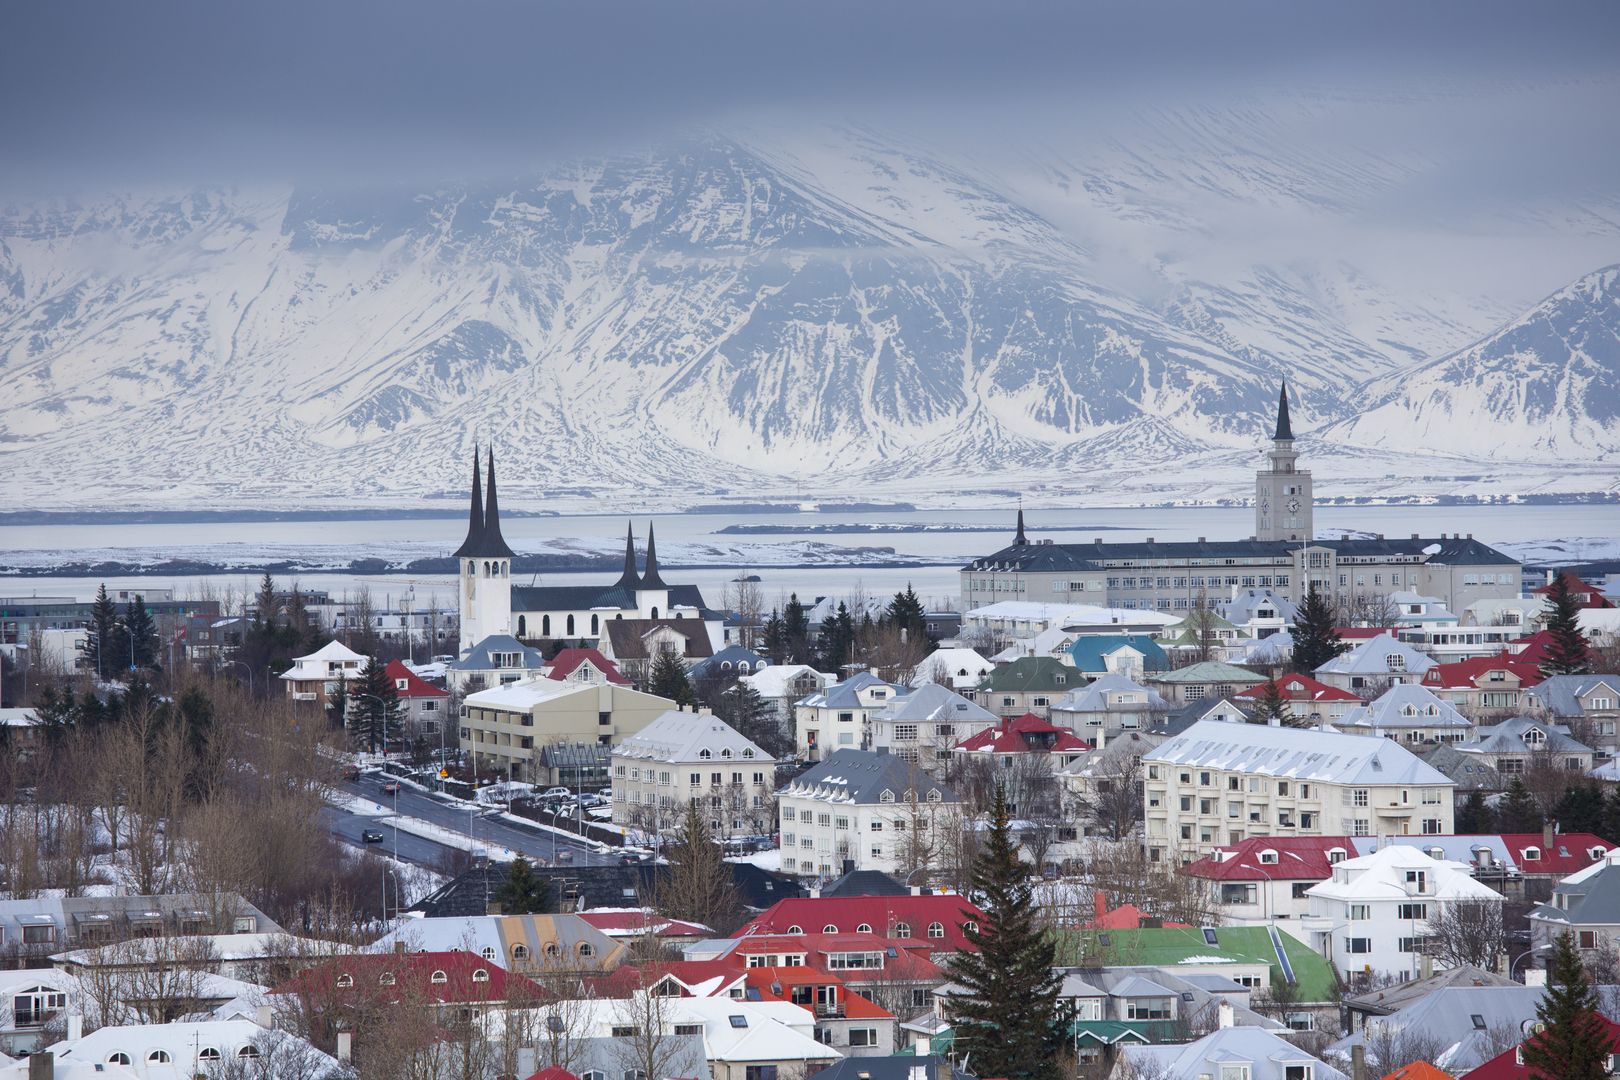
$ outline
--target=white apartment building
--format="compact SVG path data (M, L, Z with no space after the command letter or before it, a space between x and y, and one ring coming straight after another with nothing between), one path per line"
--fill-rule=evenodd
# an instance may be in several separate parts
M861 748L868 729L868 717L888 706L891 701L910 692L906 686L888 682L871 673L861 672L843 681L808 694L794 704L795 736L799 756L816 762L837 750Z
M928 683L901 697L891 700L885 708L872 714L869 719L868 748L893 754L908 762L922 761L927 766L946 759L957 742L979 734L1001 723L998 716L941 683Z
M892 755L843 748L775 792L780 815L781 869L787 873L833 877L849 869L882 871L904 879L917 869L914 857L917 847L910 838L917 832L933 833L946 806L958 801L951 789L929 776L920 767Z
M1453 781L1390 739L1311 730L1202 720L1145 755L1144 815L1147 851L1154 861L1208 854L1218 845L1236 844L1251 836L1446 834L1453 832Z
M1422 941L1429 929L1428 919L1446 904L1461 901L1503 902L1503 896L1472 878L1468 864L1433 858L1420 849L1393 843L1372 853L1334 863L1331 877L1308 889L1309 913L1299 923L1313 945L1348 979L1384 974L1403 980L1418 977Z
M771 833L776 813L771 798L776 761L758 746L712 714L668 710L612 749L610 764L612 779L612 819L617 825L678 831L688 806L697 803L717 836Z

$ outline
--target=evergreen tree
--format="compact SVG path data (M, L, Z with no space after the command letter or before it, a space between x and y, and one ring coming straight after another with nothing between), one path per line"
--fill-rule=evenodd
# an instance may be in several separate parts
M493 900L500 904L502 915L546 914L553 911L552 892L549 882L535 874L529 861L523 855L518 855L511 864L506 877L494 894Z
M1304 601L1297 608L1293 632L1292 662L1296 671L1311 672L1345 652L1348 647L1335 630L1332 608L1312 584Z
M81 719L80 707L71 688L59 692L55 687L47 686L36 695L33 712L37 722L37 728L47 744L53 747L59 746L79 724ZM93 699L93 695L87 691L86 700ZM8 727L0 730L10 731Z
M1599 831L1599 835L1605 838L1620 836L1620 787L1615 787L1605 799L1603 821L1603 827Z
M1531 1076L1547 1080L1600 1080L1610 1075L1606 1061L1614 1049L1595 994L1571 934L1567 930L1557 937L1548 967L1547 988L1535 1010L1542 1029L1522 1044L1522 1059Z
M907 641L927 644L926 620L923 605L909 582L906 589L895 594L885 613L885 621L904 632Z
M657 886L654 905L660 913L670 918L694 921L724 934L736 927L742 911L731 869L724 861L723 850L714 840L709 824L695 801L688 803L677 838L666 850L670 868Z
M761 646L761 651L772 663L779 665L787 662L787 640L785 623L777 610L773 609L763 628Z
M127 667L149 669L155 667L158 648L157 630L140 594L135 594L126 605L122 622L123 630L129 654L125 661Z
M1585 784L1578 784L1567 788L1553 811L1553 816L1562 831L1571 832L1600 832L1604 825L1605 800L1600 790L1593 786Z
M266 629L277 625L279 612L274 581L267 571L263 576L256 597L255 620L258 626Z
M851 663L852 652L856 637L854 620L844 603L840 602L836 612L823 621L820 640L821 652L818 663L822 670L834 673L840 673L845 666Z
M695 705L697 700L686 666L678 655L671 649L666 647L660 650L647 677L646 693L669 699L684 707Z
M386 749L386 740L400 737L403 713L393 681L386 674L386 664L374 656L369 656L358 678L349 689L347 710L351 739L356 746L373 752Z
M1579 628L1579 603L1570 589L1569 577L1565 572L1558 572L1545 597L1549 608L1546 627L1551 639L1539 668L1542 675L1585 674L1591 670L1591 657L1589 644Z
M286 646L293 652L300 653L311 641L313 628L306 604L300 589L294 585L287 604L285 633L284 638Z
M1535 801L1521 778L1515 777L1497 807L1497 828L1506 833L1540 832L1543 817Z
M123 644L122 627L116 605L109 597L104 582L99 587L92 607L86 653L89 664L103 680L128 667L128 647Z
M1455 829L1458 834L1471 835L1492 833L1496 832L1493 813L1485 802L1483 793L1477 789L1469 792L1462 805L1457 809L1455 817Z
M784 663L807 664L812 660L809 642L809 626L806 610L797 597L796 593L792 593L783 613L783 628L786 657Z
M947 1019L954 1025L955 1052L970 1056L976 1074L1020 1080L1056 1080L1063 1075L1057 1059L1063 1046L1058 997L1060 978L1055 972L1055 943L1037 923L1027 865L1020 860L1004 789L998 783L991 806L990 827L972 867L973 896L986 915L981 925L963 925L963 935L978 951L960 951L951 958L950 975L959 988L946 999Z
M1270 725L1275 721L1277 726L1305 728L1310 726L1308 721L1295 715L1288 701L1282 694L1276 678L1263 683L1261 690L1261 696L1253 708L1251 723Z
M716 712L728 725L778 760L792 757L794 750L792 738L784 732L778 709L764 699L750 683L739 680L721 694Z

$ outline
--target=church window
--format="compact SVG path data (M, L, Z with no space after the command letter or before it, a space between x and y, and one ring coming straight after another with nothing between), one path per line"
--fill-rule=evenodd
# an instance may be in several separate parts
M566 619L566 636L572 636L575 634L575 620L573 615L569 614Z
M469 560L466 565L466 572L468 577L473 577L475 574L475 564L473 561Z
M591 634L594 636L599 634L599 618L595 613L591 617Z
M547 637L551 636L550 615L542 615L542 636Z
M517 636L520 638L526 637L526 616L519 615L517 622Z
M651 607L650 616L653 619L658 619L660 616L658 606Z

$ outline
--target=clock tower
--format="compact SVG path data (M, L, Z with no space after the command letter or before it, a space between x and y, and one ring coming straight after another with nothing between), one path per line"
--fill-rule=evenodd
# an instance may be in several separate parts
M1272 447L1267 453L1268 467L1256 473L1255 539L1265 541L1288 540L1310 540L1314 538L1311 473L1296 468L1297 454L1293 446L1286 382L1280 392L1276 426Z

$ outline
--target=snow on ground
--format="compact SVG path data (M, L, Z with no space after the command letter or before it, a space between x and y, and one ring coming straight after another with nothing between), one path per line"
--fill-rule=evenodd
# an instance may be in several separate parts
M1575 537L1566 539L1550 539L1495 543L1498 549L1525 563L1542 564L1574 563L1599 560L1620 559L1620 537Z
M726 862L751 864L761 869L779 872L781 868L781 854L780 849L771 849L744 856L727 858Z

